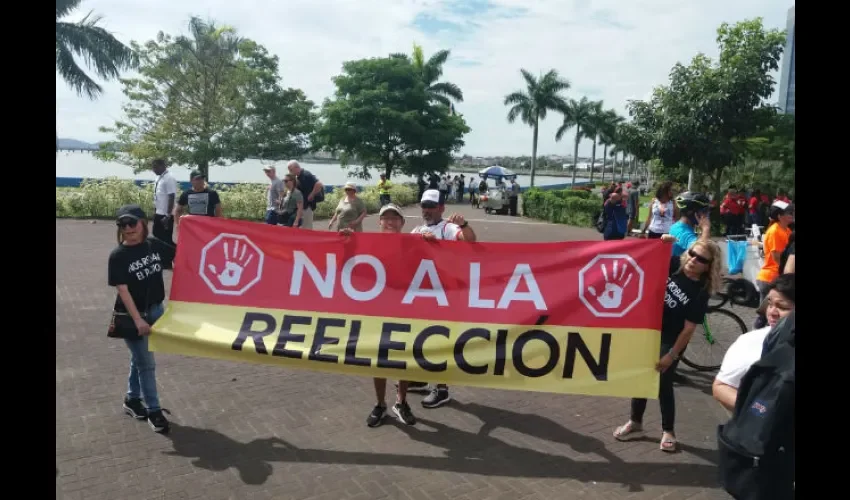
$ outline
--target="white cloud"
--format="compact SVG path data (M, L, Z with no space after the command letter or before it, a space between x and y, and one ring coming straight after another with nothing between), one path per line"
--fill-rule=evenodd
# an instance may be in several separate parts
M531 154L531 130L522 124L507 124L503 96L524 85L518 70L523 67L536 74L554 68L573 83L567 97L603 99L606 106L625 114L626 100L646 98L654 85L666 83L669 70L677 61L686 62L700 51L716 57L716 28L722 23L762 16L767 27L784 29L788 6L769 0L571 0L490 0L501 7L527 10L523 15L509 18L494 14L458 14L451 6L465 0L289 0L282 2L243 0L234 3L221 0L148 0L134 3L123 0L84 0L73 21L91 10L104 17L103 25L124 42L150 40L161 30L170 33L184 32L189 16L196 15L238 28L240 34L258 41L280 57L280 72L285 85L302 88L317 104L334 91L331 77L340 72L342 61L409 51L414 41L423 45L426 56L440 49L452 49L452 57L443 78L461 86L466 100L457 107L472 128L463 151L472 155ZM110 138L97 130L120 117L123 99L118 82L104 83L105 95L93 102L78 96L57 76L57 126L59 135L93 142ZM557 115L551 114L540 129L539 154L572 153L571 132L558 144L553 136L560 123ZM418 31L412 24L419 13L456 23L475 23L479 27L462 33L442 31L432 35ZM591 144L584 140L579 153L589 156ZM477 65L459 64L474 61Z

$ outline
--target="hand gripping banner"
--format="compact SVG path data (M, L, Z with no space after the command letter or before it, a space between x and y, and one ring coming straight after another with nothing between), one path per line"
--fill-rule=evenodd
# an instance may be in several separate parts
M159 352L357 375L507 389L559 393L656 398L659 376L654 367L659 357L661 317L670 251L660 240L536 243L473 243L423 240L419 235L360 233L349 236L208 217L188 217L181 223L170 298L164 316L154 325L150 348Z

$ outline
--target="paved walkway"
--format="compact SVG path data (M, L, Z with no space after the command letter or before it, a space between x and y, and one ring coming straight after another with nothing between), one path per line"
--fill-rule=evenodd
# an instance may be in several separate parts
M120 410L129 359L123 343L105 338L105 327L115 292L106 285L106 261L115 241L114 226L108 222L56 220L56 286L56 418L58 485L65 499L324 499L328 500L619 499L728 499L716 486L714 427L725 415L710 397L710 377L692 374L693 385L677 387L678 433L684 451L670 456L659 451L657 441L619 443L611 438L612 429L628 417L628 401L622 399L542 394L455 387L453 403L433 411L419 407L420 395L410 396L419 424L404 428L389 420L382 428L368 429L364 421L374 402L369 379L168 355L158 356L158 379L164 406L173 411L171 435L155 435L147 425L124 416ZM594 230L546 224L512 217L488 215L462 207L483 241L547 241L600 238ZM646 419L648 429L659 427L658 404L650 403ZM370 230L377 224L372 216L365 223Z

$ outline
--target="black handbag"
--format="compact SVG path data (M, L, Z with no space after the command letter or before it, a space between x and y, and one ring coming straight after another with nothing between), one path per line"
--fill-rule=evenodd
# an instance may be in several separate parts
M119 312L113 310L112 315L107 332L107 337L112 338L119 338L123 339L134 338L139 338L139 333L132 316L127 312ZM149 285L146 291L145 304L144 309L139 312L142 319L148 322L148 310L150 306L149 301L151 287ZM150 242L146 242L149 254L151 251L151 246Z

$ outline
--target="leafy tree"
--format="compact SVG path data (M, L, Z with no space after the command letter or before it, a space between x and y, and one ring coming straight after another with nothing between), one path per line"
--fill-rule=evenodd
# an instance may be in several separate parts
M559 110L563 115L563 122L556 132L556 140L559 141L570 128L575 127L574 158L571 185L575 185L579 145L582 138L587 136L585 130L591 121L591 117L595 111L596 103L589 101L586 97L582 97L581 100L570 99L567 105Z
M560 93L571 88L568 80L561 78L556 70L552 69L538 79L525 69L521 69L520 71L526 83L526 89L509 93L504 100L504 105L511 106L507 116L508 123L513 123L519 117L526 124L533 128L533 142L531 162L531 172L530 187L534 187L535 176L537 161L537 153L539 122L546 118L548 111L556 111L566 108L567 103Z
M91 12L80 21L73 23L60 21L78 7L82 0L56 0L56 70L68 85L72 87L80 96L85 95L90 99L96 99L103 91L102 87L77 64L75 56L82 58L94 73L103 80L111 80L119 77L122 70L133 69L139 63L136 55L131 49L120 42L110 33L98 24L103 19L99 16L93 16ZM56 147L58 151L58 131L56 137Z
M313 129L313 105L299 89L282 89L279 82L277 57L269 55L265 48L250 39L239 37L234 29L192 17L189 23L189 35L173 37L161 32L143 46L133 42L132 46L140 55L140 78L121 80L129 102L123 106L126 118L100 130L116 134L115 142L103 144L98 156L103 159L120 161L140 169L146 168L152 158L163 157L175 164L196 167L208 175L209 165L225 165L252 157L276 159L301 155L309 149L308 138Z
M701 53L695 56L688 67L678 63L671 72L669 85L658 88L648 102L629 102L630 113L639 127L647 131L650 145L664 165L669 167L680 166L692 168L711 177L714 193L720 194L723 169L741 160L740 141L751 136L763 125L766 114L764 101L773 93L775 82L770 73L778 69L785 40L784 32L777 30L765 30L760 17L730 25L724 22L716 32L721 55L716 63Z
M366 179L371 178L371 169L380 168L389 179L395 171L417 176L432 172L445 172L451 160L451 154L463 146L463 137L469 130L462 118L456 115L439 99L434 99L419 68L414 65L407 56L395 54L385 58L375 58L350 61L343 63L343 74L333 78L337 89L333 99L326 100L322 109L322 122L315 134L316 143L330 150L341 151L340 160L344 167L349 167L350 160L356 156L360 164L354 175Z

